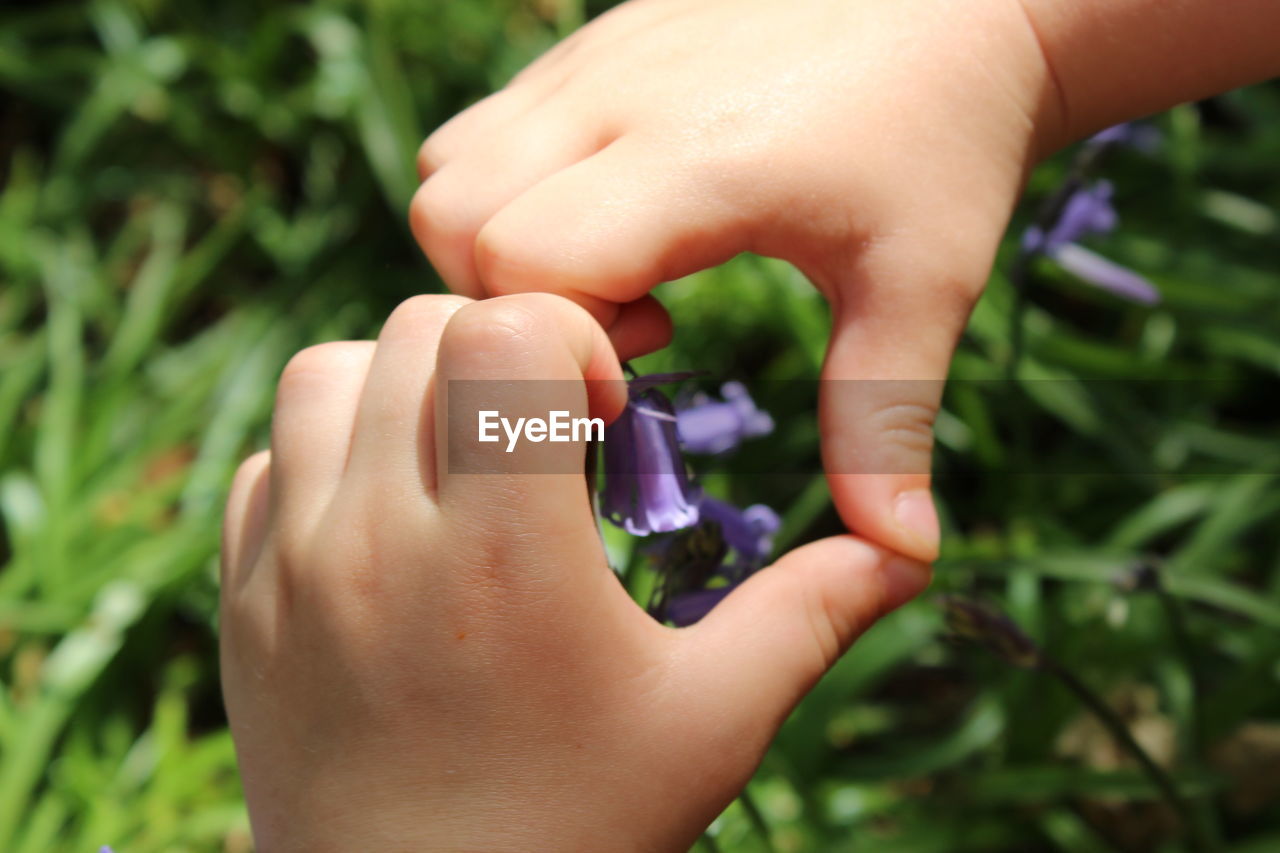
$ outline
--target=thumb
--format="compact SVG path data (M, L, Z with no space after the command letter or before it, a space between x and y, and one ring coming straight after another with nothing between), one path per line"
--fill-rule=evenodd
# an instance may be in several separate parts
M684 630L698 651L688 658L696 671L691 676L701 691L710 691L720 707L751 716L743 723L768 738L794 706L861 633L879 619L915 596L930 583L930 567L891 553L849 534L820 540L792 551L733 591L700 622Z
M952 354L979 291L919 265L897 263L890 268L877 267L867 258L855 284L841 289L833 301L834 325L822 373L819 407L823 460L835 507L850 530L894 551L925 562L937 558L940 526L930 491L933 428Z

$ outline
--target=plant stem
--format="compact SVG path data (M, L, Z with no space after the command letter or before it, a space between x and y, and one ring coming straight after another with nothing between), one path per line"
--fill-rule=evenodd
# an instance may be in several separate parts
M1026 347L1025 322L1033 278L1031 266L1043 247L1026 248L1022 246L1013 260L1008 276L1014 291L1014 302L1009 314L1009 354L1005 369L1007 393L1012 395L1016 386ZM1084 145L1074 157L1061 184L1041 205L1033 221L1043 235L1048 235L1061 217L1072 196L1080 189L1111 147L1109 143L1089 143ZM1030 422L1025 407L1012 400L1013 418L1015 471L1030 477L1031 469ZM1027 510L1036 505L1034 481L1027 479L1017 504Z
M1189 708L1191 736L1191 747L1194 758L1199 761L1203 754L1207 740L1201 706L1203 697L1202 682L1195 659L1195 649L1187 629L1183 611L1179 604L1165 587L1157 570L1154 581L1155 590L1163 609L1174 640L1174 644L1191 683L1191 703Z
M755 831L761 838L768 853L776 853L776 851L768 825L763 813L745 787L738 797Z
M1061 216L1069 200L1082 186L1110 148L1110 144L1086 144L1073 159L1061 184L1042 204L1034 220L1035 226L1046 236ZM1020 249L1010 269L1009 278L1015 290L1015 302L1010 317L1010 355L1005 375L1011 381L1016 379L1025 344L1024 319L1028 302L1028 293L1031 282L1031 263L1039 251Z
M1135 739L1125 721L1104 701L1069 669L1057 660L1042 654L1040 664L1042 669L1058 678L1097 718L1122 747L1131 754L1154 784L1170 807L1190 830L1196 847L1205 853L1213 853L1220 848L1214 836L1199 818L1168 773L1155 762L1150 755Z
M1178 655L1181 659L1191 684L1189 715L1189 759L1195 767L1203 766L1208 739L1203 711L1203 692L1202 681L1196 661L1195 648L1188 630L1183 609L1180 604L1164 585L1162 577L1158 568L1153 571L1154 587L1165 613ZM1207 833L1211 834L1215 849L1221 847L1220 823L1214 800L1210 796L1196 797L1196 816Z

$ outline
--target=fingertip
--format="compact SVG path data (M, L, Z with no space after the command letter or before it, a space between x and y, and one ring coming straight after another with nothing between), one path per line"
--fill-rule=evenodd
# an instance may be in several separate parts
M903 549L904 553L908 553L922 560L931 561L937 558L940 539L940 523L932 495L928 488L911 488L899 493L894 500L894 518L904 535L911 543L911 547Z
M657 351L670 343L674 333L673 323L665 307L652 296L648 295L638 300L621 305L612 325L608 327L608 335L619 358L624 361Z
M926 475L868 474L833 473L827 475L835 505L844 523L854 534L864 537L889 550L923 562L933 562L937 557L940 545L940 526Z
M940 407L952 351L962 329L962 319L914 295L901 304L898 297L861 292L856 305L846 302L838 312L823 369L820 398L820 424L823 461L835 505L849 529L893 551L927 562L937 558L940 526L929 489L934 441L933 425ZM904 282L901 289L907 290L914 283Z
M884 566L884 593L881 608L881 616L885 615L919 596L932 582L932 568L930 562L923 562L905 557L893 557Z
M566 299L552 296L568 307L566 309L576 313L580 322L588 326L587 340L588 352L577 354L587 388L589 409L591 414L603 418L606 423L612 423L622 412L627 402L627 389L620 358L610 337L590 313L584 308Z
M698 649L693 677L704 683L715 679L729 707L744 706L749 717L767 708L780 721L812 686L868 628L880 618L915 597L930 583L929 565L893 553L879 545L853 535L842 535L812 542L786 554L733 591L685 635Z

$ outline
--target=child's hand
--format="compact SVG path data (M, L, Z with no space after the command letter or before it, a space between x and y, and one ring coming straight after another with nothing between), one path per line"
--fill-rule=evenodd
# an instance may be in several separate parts
M749 250L789 260L807 274L832 302L835 322L824 377L831 379L908 379L922 382L827 383L821 404L824 456L836 504L850 528L904 554L928 560L937 550L937 522L928 493L932 424L952 351L980 292L1024 175L1039 154L1106 125L1280 72L1280 5L1273 0L1240 0L1227 12L1213 0L812 0L631 0L583 28L520 74L508 87L455 118L425 141L419 160L425 183L413 203L411 221L417 238L452 290L474 297L539 290L564 294L592 311L625 357L663 345L670 330L660 307L644 296L656 285Z
M939 380L869 384L822 399L824 451L836 503L850 528L902 553L931 560L937 545L937 523L927 491L932 420L952 350L978 294L1033 151L1032 130L1055 105L1034 35L1016 2L938 2L934 0L632 0L587 26L528 68L503 90L452 120L427 140L419 158L425 182L411 209L415 234L452 290L471 296L542 290L561 293L586 306L606 327L623 357L661 345L670 332L659 307L642 297L656 285L748 250L794 261L832 301L837 318L824 378Z
M521 416L557 408L611 418L625 401L620 381L620 369L608 339L586 312L558 296L527 294L475 303L457 296L424 296L409 300L390 317L378 341L325 344L297 355L281 379L270 449L243 464L229 499L223 555L222 662L225 694L259 851L599 851L684 849L744 785L788 710L859 633L927 583L927 569L848 536L811 543L750 579L697 626L679 631L658 625L630 600L605 562L584 483L582 444L537 445L564 473L522 474L501 445L447 439L449 380L486 380L487 406ZM467 412L452 411L454 429L476 421Z

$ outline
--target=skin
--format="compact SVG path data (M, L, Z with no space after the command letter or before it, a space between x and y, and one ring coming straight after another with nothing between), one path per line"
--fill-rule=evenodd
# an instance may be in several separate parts
M794 262L831 301L834 325L823 378L904 382L826 383L819 403L824 459L835 503L848 528L901 553L926 561L937 556L938 525L928 490L933 423L953 350L988 276L995 251L1029 169L1048 152L1113 123L1280 73L1280 5L1270 0L1173 0L698 0L631 0L597 19L529 66L502 90L451 120L428 138L420 151L421 186L409 215L417 239L452 291L476 297L531 291L557 292L585 306L608 329L624 358L665 344L670 324L647 294L657 285L749 251Z
M982 283L1033 151L1030 130L1052 103L1025 19L1010 5L904 0L887 16L884 3L639 0L606 14L531 65L505 89L452 120L426 140L419 161L425 180L410 209L414 234L453 291L475 296L532 291L557 292L585 306L609 329L624 358L665 343L670 329L646 294L652 287L749 250L796 264L832 302L835 320L824 380L913 380L941 378ZM836 505L851 530L923 561L936 557L938 526L928 494L932 420L941 392L940 382L868 382L851 394L848 383L826 383L820 413L824 452ZM953 38L956 31L978 34L972 41Z
M584 484L582 444L530 445L554 459L556 473L526 473L532 460L506 454L501 444L448 445L450 381L502 379L485 405L518 415L552 407L612 419L625 401L620 366L606 335L587 312L558 296L527 293L480 302L454 296L416 296L392 313L377 342L337 342L307 349L290 361L279 386L270 451L249 458L236 477L227 509L221 600L222 683L259 851L685 850L746 783L791 707L867 626L928 584L928 568L848 535L806 545L755 576L697 626L679 631L659 625L629 598L607 565ZM452 429L475 424L469 412Z
M788 711L868 624L923 589L939 536L928 481L932 423L952 350L979 293L1027 171L1045 153L1108 124L1280 72L1280 3L1238 0L1227 15L1218 0L698 0L633 0L593 22L425 141L411 220L417 239L457 296L415 297L391 315L378 341L328 344L301 352L282 375L270 449L243 464L229 497L223 554L222 677L258 850L295 850L683 850L744 785ZM650 289L746 250L793 261L831 301L835 321L824 377L923 381L870 383L820 400L823 449L834 500L853 535L801 547L752 579L695 627L678 631L657 625L628 600L606 566L571 444L558 446L557 474L522 474L496 443L460 461L502 476L450 473L444 436L446 379L563 379L561 408L611 419L622 405L618 361L664 345L672 328ZM546 401L522 397L515 384L494 408L533 411Z

